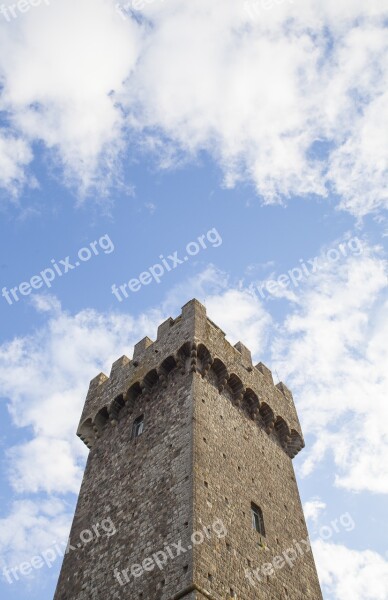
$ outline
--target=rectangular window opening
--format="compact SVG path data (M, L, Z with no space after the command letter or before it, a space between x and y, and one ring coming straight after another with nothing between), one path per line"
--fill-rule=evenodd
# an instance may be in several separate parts
M133 424L132 433L132 437L133 439L138 437L143 433L144 427L144 415L142 415L135 419L135 420Z
M253 502L251 505L252 517L252 521L253 527L260 535L265 536L265 531L263 514L261 508L256 505Z

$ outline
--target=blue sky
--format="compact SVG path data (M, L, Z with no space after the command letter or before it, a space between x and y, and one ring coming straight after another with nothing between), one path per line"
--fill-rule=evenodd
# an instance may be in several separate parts
M262 361L293 390L307 445L294 461L325 600L386 600L388 593L386 496L388 492L386 244L387 113L386 26L388 2L299 2L250 3L253 12L226 0L186 5L174 0L151 2L124 20L110 0L54 1L8 18L0 14L0 288L8 291L0 299L0 450L0 566L10 568L41 554L55 542L66 541L86 458L86 449L75 434L89 380L101 370L109 375L110 364L123 354L131 356L133 344L144 336L155 337L158 324L195 296L206 304L210 318L223 328L232 344L241 339L251 350L256 362ZM0 598L51 600L62 561L58 557L50 569L46 565L10 584L2 575ZM183 263L119 302L112 291L176 252ZM80 265L52 281L15 301L9 291L54 266L67 257ZM206 247L184 262L188 244L205 235ZM95 251L85 262L76 255L95 241ZM288 285L272 284L284 275Z

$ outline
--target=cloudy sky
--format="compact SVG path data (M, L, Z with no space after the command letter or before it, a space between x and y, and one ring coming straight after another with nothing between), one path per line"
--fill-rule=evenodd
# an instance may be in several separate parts
M294 461L325 600L388 600L387 498L388 490L388 348L386 243L387 239L388 109L387 29L388 0L194 0L157 0L116 3L112 0L45 0L15 4L6 0L0 4L0 290L1 337L0 342L0 573L66 541L88 451L75 434L89 380L101 371L109 374L111 363L123 354L131 356L133 344L146 335L155 339L157 325L195 296L207 305L209 317L223 328L232 344L240 340L251 349L256 362L263 361L293 390L307 445ZM58 556L50 569L46 565L17 580L0 579L1 598L51 600L62 560Z

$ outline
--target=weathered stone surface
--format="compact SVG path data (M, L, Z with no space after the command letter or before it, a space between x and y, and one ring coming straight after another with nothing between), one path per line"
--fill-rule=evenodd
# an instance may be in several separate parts
M71 545L77 546L82 532L109 518L116 528L114 535L103 534L66 554L54 600L141 600L223 600L233 598L240 600L322 599L312 555L308 552L299 553L292 568L286 565L258 581L251 573L308 537L291 459L305 445L291 393L283 383L274 386L271 373L265 365L253 366L249 350L240 342L234 348L225 339L225 334L207 318L205 308L195 299L183 307L181 316L160 325L156 342L146 338L136 345L132 361L125 356L115 362L109 378L101 374L91 382L77 434L91 447L70 536ZM262 508L266 535L262 536L252 527L251 502ZM133 422L144 414L144 431L136 440L132 436ZM154 554L163 551L166 564L158 569ZM143 564L143 573L137 577L129 571L134 564ZM216 535L214 525L222 522L222 535Z

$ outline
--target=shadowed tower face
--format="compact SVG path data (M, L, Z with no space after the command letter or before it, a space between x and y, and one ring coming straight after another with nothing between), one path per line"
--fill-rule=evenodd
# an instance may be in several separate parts
M253 367L249 350L241 343L231 346L220 329L207 318L204 306L193 299L183 307L181 315L160 325L156 342L146 338L136 345L132 361L124 356L113 364L110 377L101 374L91 382L77 434L90 450L70 537L70 545L65 556L54 600L141 600L223 600L233 598L240 600L318 600L322 598L291 460L304 445L300 426L291 393L283 384L274 385L271 372L261 363Z

